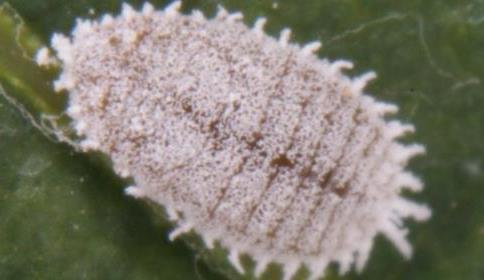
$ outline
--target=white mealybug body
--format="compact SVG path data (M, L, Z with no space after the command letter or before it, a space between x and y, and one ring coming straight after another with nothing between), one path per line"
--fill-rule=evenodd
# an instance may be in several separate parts
M330 261L338 263L343 274L354 264L359 271L364 267L376 234L382 233L391 240L404 256L410 257L411 251L402 222L406 216L425 221L430 215L430 209L401 197L401 189L420 191L423 184L405 169L408 159L425 151L421 145L401 145L395 139L414 128L396 121L386 121L383 115L397 111L396 106L376 101L363 93L364 86L376 75L371 73L352 79L341 73L343 69L353 67L350 62L321 60L314 54L322 44L314 42L302 47L289 42L290 30L283 30L279 41L267 36L263 30L265 19L259 19L251 29L242 22L240 13L230 14L222 8L213 19L207 19L198 10L187 16L179 13L180 1L161 11L156 11L148 4L139 12L124 4L122 15L114 17L107 15L98 21L79 20L70 38L55 34L51 42L62 65L62 74L55 84L56 89L69 91L69 104L67 110L82 141L83 150L97 150L106 153L112 160L115 170L120 176L133 178L136 185L126 189L127 194L157 202L165 207L176 228L170 235L171 239L193 230L211 247L217 241L229 251L229 259L240 272L244 270L239 260L240 254L246 254L256 261L255 275L260 276L270 262L281 263L287 280L304 264L309 270L311 279L321 277Z

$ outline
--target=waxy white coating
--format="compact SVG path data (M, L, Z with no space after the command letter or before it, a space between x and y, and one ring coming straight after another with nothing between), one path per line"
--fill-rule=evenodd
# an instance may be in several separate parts
M285 279L290 279L302 264L309 268L311 279L322 277L329 262L337 262L343 274L354 264L361 271L367 260L376 234L383 233L405 257L410 257L412 251L402 219L410 217L420 221L430 218L430 209L400 196L401 189L422 190L422 183L405 169L409 159L425 151L421 145L403 145L394 140L412 130L413 126L385 120L383 115L396 112L397 106L380 102L363 93L364 87L376 75L371 72L355 78L346 77L341 71L352 67L352 62L320 59L314 54L322 45L317 41L301 47L289 42L290 31L284 28L278 40L266 35L263 29L266 19L258 19L251 30L244 24L240 13L229 13L221 8L215 18L208 19L198 10L187 16L179 13L181 2L175 2L160 12L147 3L139 13L126 4L120 16L105 15L100 21L79 20L70 37L55 34L51 42L62 65L62 73L54 88L69 91L68 115L72 118L83 149L102 151L111 158L116 172L123 177L132 177L137 185L126 188L126 193L138 198L145 198L163 205L177 226L170 235L171 239L192 230L199 234L211 248L216 240L229 251L228 258L241 273L245 270L239 260L240 254L247 254L256 261L255 275L260 276L271 261L282 264ZM49 61L46 50L41 50L38 57L40 63Z

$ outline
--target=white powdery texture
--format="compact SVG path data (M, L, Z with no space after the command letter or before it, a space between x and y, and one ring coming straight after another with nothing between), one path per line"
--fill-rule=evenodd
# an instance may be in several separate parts
M361 91L374 74L369 73L353 79L342 74L341 70L352 67L350 62L321 60L314 53L321 45L317 42L302 47L289 42L290 30L283 30L279 40L268 36L263 31L264 19L259 19L251 29L242 22L240 13L230 14L221 8L215 18L207 19L199 10L186 15L178 13L179 1L161 11L156 11L148 4L139 13L125 4L121 15L114 17L107 15L98 21L79 20L70 38L55 34L52 43L63 66L63 72L55 85L58 90L66 89L69 93L68 113L74 121L76 131L83 137L81 148L102 151L111 157L116 172L123 177L132 177L137 185L128 188L126 193L154 201L164 206L177 226L170 238L192 230L200 235L210 248L215 240L229 251L229 259L239 271L244 271L238 257L244 253L256 261L255 275L260 276L270 262L281 263L285 279L290 279L303 264L308 268L312 279L322 277L329 262L338 262L342 274L354 266L361 271L367 260L376 234L384 233L405 257L410 257L412 249L406 239L407 231L402 222L407 217L424 220L430 217L430 209L399 196L402 189L421 190L421 182L404 169L411 157L424 151L421 145L402 145L394 140L412 130L413 126L385 120L383 115L397 111L396 106L376 101Z

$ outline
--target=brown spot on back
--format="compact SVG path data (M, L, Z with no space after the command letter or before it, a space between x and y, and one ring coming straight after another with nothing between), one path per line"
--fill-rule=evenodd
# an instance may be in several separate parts
M291 168L295 165L294 164L288 157L287 159L287 155L283 154L281 154L276 157L272 159L271 164L272 166L281 167L286 167Z

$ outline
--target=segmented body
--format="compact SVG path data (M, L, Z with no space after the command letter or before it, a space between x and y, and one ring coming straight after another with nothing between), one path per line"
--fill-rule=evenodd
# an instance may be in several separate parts
M339 262L344 273L354 262L359 270L364 267L376 233L383 232L407 257L412 253L401 225L402 218L413 217L422 221L430 216L429 210L400 196L401 189L421 190L421 182L404 170L409 158L424 151L422 145L401 145L394 140L414 128L396 121L384 121L383 115L396 111L396 106L376 101L362 92L368 80L375 76L371 73L352 79L341 73L342 69L352 67L350 62L319 59L314 53L321 45L317 42L301 47L289 42L289 31L284 29L278 41L263 32L264 19L258 20L251 30L241 20L241 13L231 14L222 9L214 19L206 19L198 10L187 16L178 13L179 1L161 11L156 11L148 4L139 13L126 5L119 17L106 16L100 21L79 21L70 39L58 34L52 40L63 66L63 72L56 84L58 90L69 90L68 114L73 118L77 133L85 138L81 143L82 149L103 151L111 158L117 173L124 177L132 177L137 185L128 188L127 193L152 200L164 206L178 226L170 237L192 230L200 234L210 248L215 240L230 251L229 258L239 271L244 271L237 257L243 252L257 262L256 275L260 275L270 261L281 263L288 280L303 263L315 278L322 276L329 261Z

